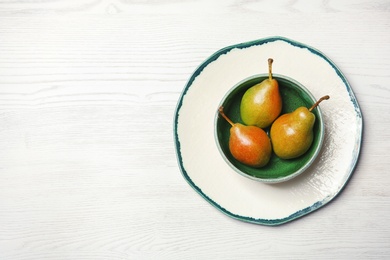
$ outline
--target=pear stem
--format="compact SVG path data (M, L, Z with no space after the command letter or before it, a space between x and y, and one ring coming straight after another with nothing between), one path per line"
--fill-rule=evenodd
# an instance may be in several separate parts
M220 115L232 126L234 126L234 124L226 115L223 110L223 106L221 106L218 111L219 111Z
M310 112L320 104L318 103L320 103L324 100L328 100L330 98L329 95L328 95L321 97L309 110Z
M269 80L272 80L272 66L273 60L274 59L270 58L268 60L268 66L269 76Z

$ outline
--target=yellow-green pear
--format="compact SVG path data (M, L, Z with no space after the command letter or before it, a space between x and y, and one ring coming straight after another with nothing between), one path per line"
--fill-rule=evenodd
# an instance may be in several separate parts
M240 108L240 113L242 121L247 125L253 125L257 126L261 128L265 128L271 125L274 120L280 115L282 108L282 99L279 90L279 86L277 80L272 77L272 67L273 59L269 58L268 61L268 71L269 77L261 82L249 88L244 94L241 101Z
M311 112L321 101L329 99L329 96L325 96L320 99L310 108L300 107L290 113L284 114L277 118L271 126L270 135L274 153L279 157L283 159L291 159L299 157L308 151L313 141L313 127L316 119L314 114Z

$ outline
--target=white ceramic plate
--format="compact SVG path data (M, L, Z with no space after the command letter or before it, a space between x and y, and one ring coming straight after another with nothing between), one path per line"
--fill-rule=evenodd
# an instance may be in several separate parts
M179 166L185 179L203 198L228 216L244 221L267 225L278 225L303 216L323 206L337 196L353 173L360 152L363 124L362 116L358 103L352 90L343 74L332 61L316 49L282 37L272 37L227 47L218 51L201 64L189 79L178 102L174 120L174 135ZM314 164L298 177L286 182L277 184L266 184L251 180L238 174L224 161L219 152L214 139L214 119L219 103L229 89L244 78L267 71L267 60L271 56L274 60L272 72L288 76L305 85L315 97L330 95L331 99L321 105L325 127L325 136L322 149Z

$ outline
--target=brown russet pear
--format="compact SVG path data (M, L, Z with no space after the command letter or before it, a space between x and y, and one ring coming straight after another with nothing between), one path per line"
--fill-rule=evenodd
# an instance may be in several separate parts
M274 153L279 157L283 159L291 159L299 157L308 151L313 141L313 127L316 119L314 114L311 111L318 106L321 101L329 99L329 96L324 96L317 101L311 108L299 107L291 113L284 114L277 118L271 126L270 135Z
M282 108L282 99L279 90L279 86L277 80L272 77L272 67L273 59L269 58L268 61L268 71L269 77L261 82L249 88L244 94L241 101L240 110L241 118L243 122L247 125L253 125L257 126L261 128L265 128L271 125L274 120L280 115Z
M220 115L231 125L230 131L229 144L229 149L233 157L240 162L246 165L258 168L265 166L269 162L271 155L272 151L271 142L268 136L264 130L258 127L254 126L247 126L240 123L234 123L227 117L223 111L223 107L220 107L219 110Z

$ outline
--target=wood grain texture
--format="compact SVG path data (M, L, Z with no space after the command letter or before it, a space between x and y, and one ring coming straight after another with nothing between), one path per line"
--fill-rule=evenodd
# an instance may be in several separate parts
M390 257L390 184L389 171L390 83L390 5L388 1L373 0L343 1L221 1L145 1L127 0L33 1L16 0L0 2L0 259L331 259L386 259ZM303 218L278 227L267 227L244 223L228 218L209 205L187 185L177 166L172 129L176 103L187 80L199 64L218 49L229 45L275 35L283 36L305 43L322 51L336 63L347 77L357 97L364 116L364 134L361 156L354 175L340 196L327 206Z

